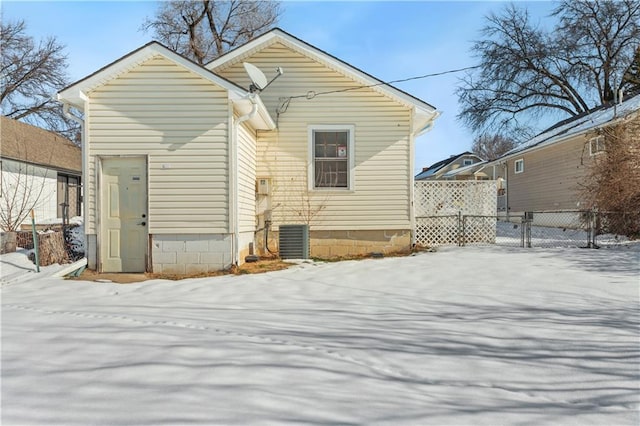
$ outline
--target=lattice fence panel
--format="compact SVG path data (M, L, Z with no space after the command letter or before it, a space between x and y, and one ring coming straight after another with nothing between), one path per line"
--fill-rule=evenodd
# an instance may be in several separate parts
M445 245L458 244L459 238L459 224L458 215L453 216L421 217L416 218L416 243L424 246Z
M416 226L415 232L417 244L428 246L435 245L456 244L467 240L475 242L495 243L496 220L475 221L469 228L470 235L462 235L461 231L463 227L461 221L462 216L483 216L495 218L497 205L497 181L416 181L414 190Z
M496 243L496 226L497 220L495 216L488 217L486 216L463 216L463 235L462 244L485 243Z

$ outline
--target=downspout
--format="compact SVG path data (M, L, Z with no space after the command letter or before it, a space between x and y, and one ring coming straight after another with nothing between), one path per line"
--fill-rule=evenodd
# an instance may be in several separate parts
M238 171L238 138L239 128L242 123L253 118L258 110L258 105L256 99L256 95L252 93L248 93L247 97L252 102L252 108L249 113L239 117L233 122L233 131L231 151L231 166L230 181L232 193L232 206L233 213L232 217L233 229L233 256L232 263L237 266L239 262L239 204L238 200L239 188L239 180L237 175Z
M409 156L409 179L410 183L409 200L410 211L409 209L411 231L410 236L410 249L414 248L417 240L416 235L415 200L415 177L413 169L415 161L415 142L416 138L426 133L432 129L435 121L440 115L440 111L434 111L429 121L425 126L418 130L414 130L414 120L416 113L415 107L410 114L410 136L409 145L410 149Z
M410 245L409 250L413 250L416 244L416 231L415 208L415 178L413 169L415 160L415 134L413 131L414 112L410 114L410 129L411 129L409 137L409 178L410 182L409 201L410 238Z

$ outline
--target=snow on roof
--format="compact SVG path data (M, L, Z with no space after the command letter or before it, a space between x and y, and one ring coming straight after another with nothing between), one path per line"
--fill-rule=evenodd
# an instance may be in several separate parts
M639 93L620 103L596 108L587 114L578 116L568 121L561 125L557 124L526 142L507 152L501 157L506 157L519 152L535 147L539 147L549 145L569 137L587 132L630 115L636 113L640 110L640 93Z

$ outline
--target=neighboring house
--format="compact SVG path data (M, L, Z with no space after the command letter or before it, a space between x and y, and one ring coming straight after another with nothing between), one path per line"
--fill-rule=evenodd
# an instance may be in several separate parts
M37 221L63 218L63 204L67 204L69 217L81 215L81 199L80 188L82 172L81 161L81 149L70 141L55 133L2 116L0 123L0 157L2 172L2 180L0 184L0 214L5 228L8 223L31 221L29 214L32 208Z
M457 155L453 155L430 166L424 168L419 174L415 176L415 180L484 180L488 178L482 171L482 166L485 162L482 158L468 151Z
M153 41L59 92L59 101L84 112L83 134L86 190L85 207L89 267L104 271L148 271L182 274L217 270L241 263L251 251L275 250L279 225L310 224L311 255L321 257L409 249L413 224L413 162L414 138L431 127L438 113L433 106L383 82L277 28L201 67ZM273 78L279 66L285 73L260 93L248 93L251 83L242 63L249 62Z
M506 192L498 198L498 206L512 214L519 215L526 211L560 211L579 210L585 207L581 204L580 185L585 177L592 159L603 151L606 141L599 129L637 117L640 109L640 95L635 95L617 104L599 107L589 112L558 123L525 143L518 146L490 163L485 170L493 179L506 179Z

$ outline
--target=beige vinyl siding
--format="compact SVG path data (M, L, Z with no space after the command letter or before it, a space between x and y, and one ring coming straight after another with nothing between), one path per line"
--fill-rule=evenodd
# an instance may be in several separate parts
M291 99L287 108L277 119L278 129L272 132L258 132L257 176L271 177L273 217L275 223L305 223L309 212L316 214L311 224L315 230L347 230L410 229L410 139L411 113L410 109L369 88L316 96L311 99L299 98ZM221 75L245 87L249 84L241 62L247 61L263 70L269 79L273 76L275 67L282 66L285 73L260 95L269 111L275 118L280 97L304 95L311 91L317 93L355 87L360 84L327 67L304 56L277 42L250 57L216 70ZM355 126L355 175L353 191L343 190L320 190L307 193L308 151L308 125L337 125L342 124Z
M579 209L579 183L584 177L590 161L588 142L589 138L584 136L579 136L572 139L508 158L508 196L511 212L553 210L572 210ZM524 169L522 173L515 174L515 160L524 159Z
M96 173L99 156L128 155L139 155L148 157L148 206L149 232L155 234L228 233L228 96L225 90L162 57L156 57L89 93L90 102L88 120L89 162L88 190L89 204L89 220L88 233L96 233Z
M238 130L237 140L238 144L238 204L239 232L250 232L255 230L256 218L256 196L255 192L256 170L256 142L255 133L252 133L245 125L241 125Z

